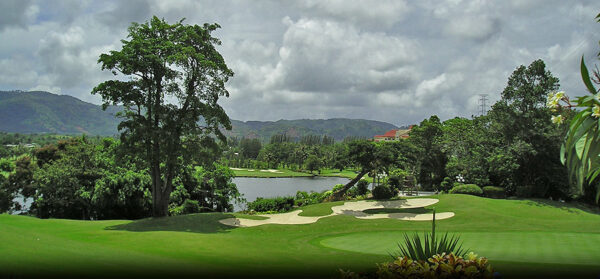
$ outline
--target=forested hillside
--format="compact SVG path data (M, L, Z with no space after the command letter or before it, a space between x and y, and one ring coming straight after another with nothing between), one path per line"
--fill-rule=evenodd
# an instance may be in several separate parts
M54 94L41 91L26 92L18 91L0 91L0 131L14 133L44 133L67 134L111 135L116 134L119 121L115 115L119 108L113 107L104 112L100 106L85 102L71 96ZM334 119L313 119L266 121L244 121L232 120L233 130L224 132L227 136L242 138L257 138L264 142L268 141L273 134L287 134L294 140L306 135L327 135L339 141L347 137L370 138L377 134L382 134L391 129L397 128L396 126L385 122L359 119L349 119L338 118Z
M116 109L110 109L104 112L101 107L90 103L84 102L76 98L65 95L58 95L46 92L38 91L29 92L13 91L0 91L0 131L19 133L40 133L73 134L112 135L117 132L118 119L114 116Z

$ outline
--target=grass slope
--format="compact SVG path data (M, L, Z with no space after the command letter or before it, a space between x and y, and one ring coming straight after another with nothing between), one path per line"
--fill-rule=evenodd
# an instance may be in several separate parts
M360 220L350 216L336 216L324 218L313 224L299 225L267 225L249 228L233 228L220 224L217 220L234 216L230 214L212 213L133 221L119 220L104 221L44 220L21 216L0 215L0 273L15 276L63 275L83 276L184 276L303 277L335 277L339 268L361 271L373 269L376 263L389 260L386 249L393 250L401 232L423 231L430 229L430 222L414 222L382 219L374 220ZM438 230L460 233L467 247L491 259L494 266L508 278L535 275L546 278L559 277L576 273L594 278L600 274L600 263L593 261L599 251L600 215L557 204L549 204L543 201L517 200L495 200L462 195L443 195L435 206L437 212L452 211L456 213L455 217L437 222ZM331 207L339 202L306 206L303 214L317 216L329 214Z

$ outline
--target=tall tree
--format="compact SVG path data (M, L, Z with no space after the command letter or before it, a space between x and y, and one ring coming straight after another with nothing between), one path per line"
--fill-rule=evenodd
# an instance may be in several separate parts
M550 196L565 195L564 191L568 186L566 169L561 164L559 158L561 141L564 136L564 129L551 123L551 111L545 107L546 96L559 88L559 80L546 69L545 64L542 60L535 60L528 66L519 66L510 76L506 87L502 93L502 99L493 105L488 115L490 119L489 125L490 136L497 141L488 159L489 163L490 180L494 183L506 187L509 193L524 196Z
M122 49L101 55L98 61L103 69L122 76L114 80L105 81L93 89L92 94L101 94L103 101L103 108L113 105L123 105L124 111L120 114L124 119L119 125L122 143L131 153L142 157L147 164L152 182L153 217L162 217L168 214L169 196L173 189L173 179L182 167L189 163L193 154L190 150L196 150L198 146L214 140L209 135L215 135L224 142L225 138L219 129L220 125L231 130L231 123L223 108L217 103L220 96L230 96L224 85L234 73L227 67L222 56L214 47L221 42L210 34L221 26L217 24L185 25L181 21L175 24L170 24L154 16L150 21L142 24L134 23L129 27L128 40L122 40Z
M434 115L427 119L423 120L419 125L414 127L411 131L409 141L414 144L419 155L417 165L417 176L418 180L425 189L432 189L434 186L439 185L446 175L445 170L447 159L442 149L442 135L443 137L442 125L438 116Z

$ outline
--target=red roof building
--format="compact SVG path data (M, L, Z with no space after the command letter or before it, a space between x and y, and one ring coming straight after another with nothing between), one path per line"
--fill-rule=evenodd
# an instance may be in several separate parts
M409 137L409 134L412 128L410 125L409 129L403 130L397 129L393 129L387 132L383 135L376 135L374 136L374 140L375 142L384 141L396 141L401 139L405 139Z

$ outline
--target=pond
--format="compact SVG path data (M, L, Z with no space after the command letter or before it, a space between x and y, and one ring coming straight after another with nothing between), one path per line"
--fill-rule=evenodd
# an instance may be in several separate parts
M295 196L297 191L304 191L308 192L312 191L319 192L332 189L337 184L345 184L350 180L346 178L336 177L304 177L282 178L257 178L237 177L232 180L237 186L239 192L242 193L248 202L254 201L258 197ZM234 211L239 211L246 208L245 204L234 204Z

